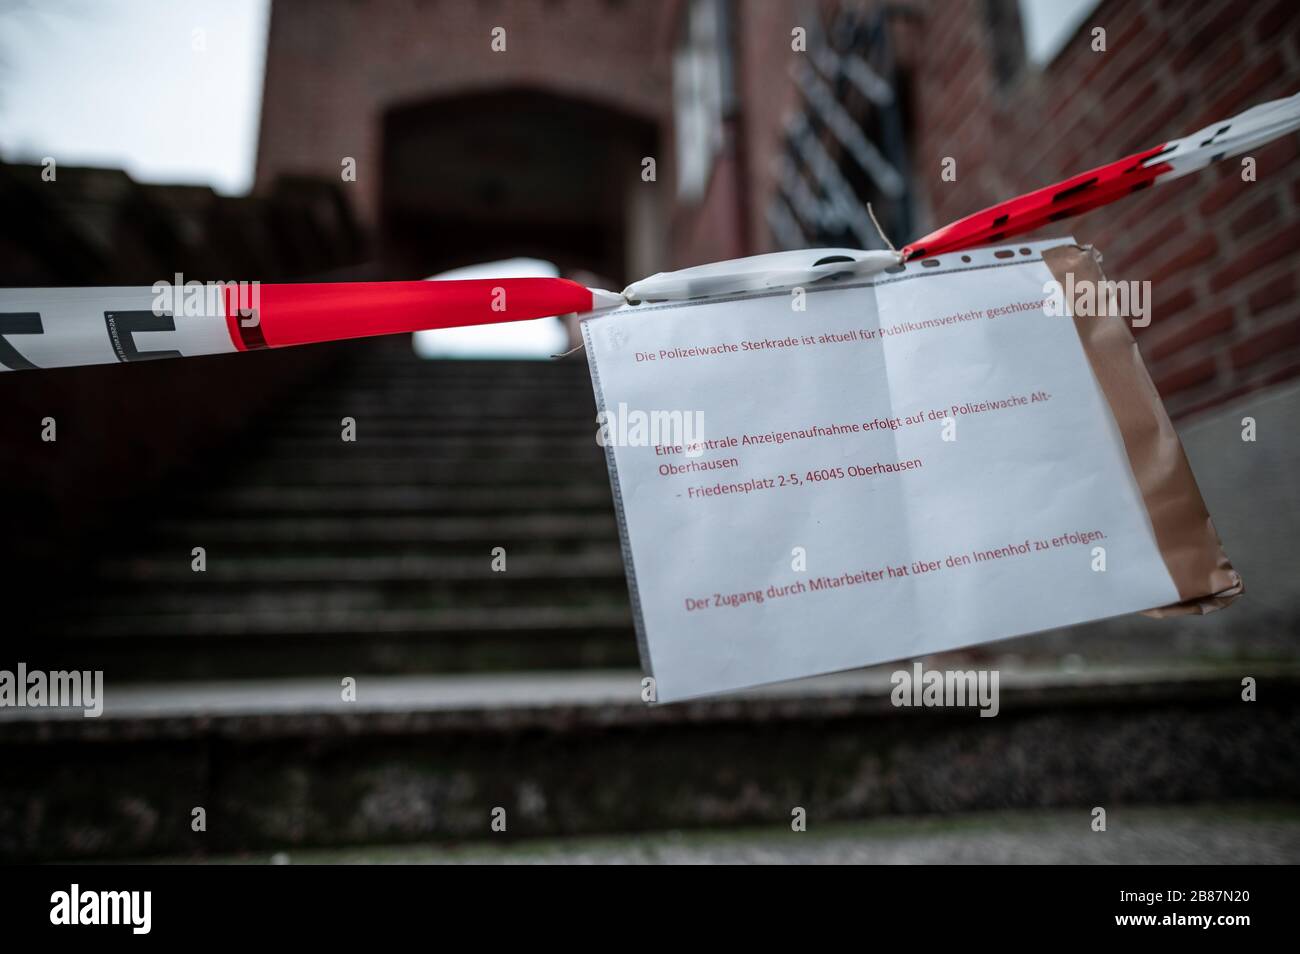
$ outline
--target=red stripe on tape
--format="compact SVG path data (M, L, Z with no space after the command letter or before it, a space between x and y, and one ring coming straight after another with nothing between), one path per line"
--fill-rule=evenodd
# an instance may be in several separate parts
M1167 163L1144 165L1146 160L1158 154L1165 148L1164 144L1084 172L1057 183L994 205L943 227L908 245L903 250L906 259L927 257L999 241L1106 204L1155 181L1158 176L1172 169Z
M255 321L241 320L233 289L226 289L227 322L233 344L241 351L423 330L519 321L592 310L592 293L581 284L559 278L472 279L468 280L284 284L260 285Z

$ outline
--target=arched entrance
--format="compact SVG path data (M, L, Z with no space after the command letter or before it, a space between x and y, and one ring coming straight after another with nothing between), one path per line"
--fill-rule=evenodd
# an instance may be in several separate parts
M586 271L618 283L657 269L661 241L657 224L658 184L641 180L642 157L655 155L656 126L599 104L528 89L511 89L450 97L392 108L384 115L380 230L384 259L411 274L428 274L472 263L526 255L555 262L564 274Z

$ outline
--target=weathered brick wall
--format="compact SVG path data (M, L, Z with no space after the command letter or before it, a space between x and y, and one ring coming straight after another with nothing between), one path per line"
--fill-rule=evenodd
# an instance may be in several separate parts
M378 212L383 113L391 107L470 92L518 87L593 100L628 114L660 120L671 101L669 46L661 36L666 16L661 4L593 0L469 2L462 0L275 0L271 16L257 170L259 189L285 173L339 177L343 157L356 159L358 180L350 184L358 217L373 226ZM492 29L505 28L506 52L491 51Z
M278 0L273 7L258 169L259 188L284 171L336 176L343 155L358 159L358 180L350 194L363 221L375 223L383 111L395 105L474 90L530 88L593 100L659 124L658 182L669 264L678 266L772 249L764 211L775 188L773 165L785 118L799 100L790 78L790 30L820 10L823 17L845 4L871 10L870 0L740 0L735 5L735 79L740 108L703 200L687 205L674 199L671 60L686 4L573 0L454 3L443 0ZM895 5L920 15L894 17L894 39L911 83L911 154L923 225L937 226L1006 198L1199 128L1206 123L1300 88L1300 5L1291 0L1104 0L1056 58L1041 69L1026 64L1009 82L996 77L990 7L1015 12L1015 0L913 0ZM1243 182L1235 162L1162 186L1033 237L1073 235L1102 249L1110 278L1152 281L1153 321L1138 337L1157 384L1174 414L1185 416L1300 373L1300 328L1294 271L1300 244L1300 159L1295 135L1256 151L1257 182ZM489 52L491 28L507 28L508 53ZM1090 49L1092 27L1106 29L1107 52ZM939 179L944 156L957 160L956 182Z
M902 67L911 79L912 162L924 228L941 225L996 202L1192 131L1251 106L1300 90L1300 3L1275 1L1104 0L1053 61L1039 69L1027 63L1010 82L998 82L988 0L915 1L906 5L920 17L895 16L890 24ZM1229 162L1040 232L1033 239L1070 235L1101 248L1110 278L1152 281L1153 321L1138 337L1156 383L1175 416L1184 416L1300 374L1300 312L1296 298L1300 243L1300 159L1294 135L1255 151L1257 181L1244 182L1239 162ZM772 167L785 115L800 103L787 74L791 63L790 31L819 9L825 18L844 5L870 11L872 3L826 0L818 6L753 0L740 4L738 54L751 191L750 248L771 251L772 239L761 214L776 188ZM947 156L957 160L956 182L941 181L941 161ZM1106 29L1107 52L1094 52L1090 45L1094 26ZM917 236L892 236L897 243Z
M925 6L927 18L905 42L916 82L914 170L938 226L989 204L1194 130L1253 105L1300 90L1300 4L1161 0L1105 0L1056 58L1040 71L1027 66L1012 83L999 87L990 65L991 35L986 25L984 0ZM1138 337L1156 383L1174 415L1187 415L1300 373L1300 314L1295 297L1300 233L1300 164L1294 135L1255 151L1257 182L1243 182L1240 163L1233 160L1041 232L1036 238L1071 233L1102 250L1109 278L1152 281L1153 321ZM957 159L957 182L940 181L940 162L946 155ZM1107 52L1091 50L1092 27L1106 29Z

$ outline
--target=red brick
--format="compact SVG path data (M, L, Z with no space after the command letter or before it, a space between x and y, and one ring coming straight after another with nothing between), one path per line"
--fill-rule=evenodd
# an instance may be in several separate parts
M1234 75L1244 56L1243 47L1240 41L1234 40L1231 46L1218 55L1215 59L1204 64L1202 68L1202 82L1207 92L1213 90L1218 83L1229 82Z
M1154 383L1161 396L1165 397L1210 381L1215 377L1215 363L1213 358L1207 357L1187 366L1161 375Z
M1286 256L1294 255L1300 248L1300 220L1281 230L1264 237L1246 251L1237 255L1231 263L1215 272L1210 281L1211 290L1217 292L1229 287L1261 268Z
M1189 240L1185 239L1163 258L1160 265L1151 271L1148 277L1154 284L1208 261L1218 252L1218 243L1213 234L1206 232L1195 236Z
M1106 101L1108 117L1107 127L1108 131L1113 131L1116 125L1130 118L1139 118L1151 105L1160 91L1161 85L1157 78L1151 77L1140 84L1132 87L1127 91L1127 95L1118 94Z
M1170 44L1169 32L1152 27L1143 31L1143 42L1141 46L1137 45L1138 36L1128 37L1123 45L1115 47L1111 67L1099 82L1101 98L1106 100L1119 94L1123 87L1149 69L1150 59Z
M1172 63L1174 70L1183 71L1203 55L1215 42L1233 34L1241 15L1240 10L1229 4L1216 13L1203 25L1192 36L1175 54ZM1182 11L1174 16L1185 15L1186 11Z
M1264 145L1248 153L1256 159L1256 174L1258 181L1262 182L1283 171L1300 155L1300 137L1293 134ZM1241 157L1237 157L1232 163L1226 165L1235 166L1240 179Z
M1099 238L1097 243L1102 252L1120 263L1128 271L1144 273L1138 277L1149 278L1147 263L1164 261L1168 257L1170 242L1177 241L1176 237L1188 234L1186 221L1181 215L1173 218L1164 217L1166 210L1156 206L1144 220L1140 220L1118 230L1116 241L1102 244Z
M1149 352L1152 361L1161 361L1190 346L1206 339L1231 331L1234 323L1232 307L1224 307L1194 321L1160 339L1150 347ZM1153 324L1161 320L1161 314L1155 310Z
M1262 385L1271 385L1283 382L1294 378L1300 374L1300 360L1289 364L1280 369L1272 372L1265 376L1260 383Z
M1078 80L1079 87L1087 89L1097 83L1103 70L1109 69L1115 62L1117 52L1126 42L1130 35L1128 30L1118 38L1112 37L1108 29L1107 34L1107 44L1105 52L1099 52L1092 49L1092 23L1082 27L1072 40L1087 50L1093 61ZM1073 75L1079 76L1076 70Z
M1233 346L1230 350L1230 356L1234 368L1244 368L1284 351L1300 346L1300 321L1293 317L1280 324L1257 333L1253 336Z
M1195 176L1185 176L1152 188L1105 209L1101 214L1120 215L1120 228L1125 229L1134 229L1158 215L1170 216L1175 214L1181 217L1183 204L1175 200L1191 191L1203 191L1205 185Z
M1242 238L1259 229L1272 224L1278 218L1278 207L1274 198L1269 195L1264 197L1236 218L1231 224L1230 231L1234 238Z
M1267 43L1276 42L1277 36L1284 28L1288 20L1300 9L1294 0L1278 0L1260 16L1256 30L1256 37L1260 42Z
M1248 300L1250 311L1254 314L1260 313L1275 305L1291 300L1295 290L1295 282L1293 273L1289 271L1251 293Z
M1256 105L1246 101L1258 96L1259 92L1272 79L1285 74L1285 67L1277 51L1272 51L1267 57L1258 60L1226 91L1222 94L1192 123L1190 131L1197 130L1228 117L1247 105Z
M964 43L957 48L950 50L948 55L942 61L938 75L945 83L956 80L968 73L971 68L971 61L976 55L977 49L974 43Z
M1256 184L1242 179L1238 167L1237 172L1226 176L1211 189L1199 205L1200 212L1208 218L1214 216L1248 187Z
M1135 114L1139 121L1128 134L1122 136L1118 152L1126 154L1147 148L1176 137L1179 127L1172 124L1172 119L1183 112L1190 100L1188 92L1180 91L1162 102L1146 104ZM1190 176L1161 185L1161 192L1174 187Z
M1195 303L1197 298L1193 289L1189 287L1184 287L1163 301L1157 298L1159 304L1153 307L1153 313L1156 319L1167 322Z
M1107 48L1110 53L1118 54L1130 48L1131 44L1148 29L1149 25L1146 18L1141 12L1124 19L1121 32L1117 35L1108 31L1108 41ZM1106 26L1099 18L1094 17L1085 35L1091 37L1090 29L1092 25Z
M1170 415L1175 419L1183 419L1209 409L1221 406L1228 402L1258 389L1259 385L1255 383L1247 383L1230 389L1205 400L1189 405L1181 409L1176 413Z

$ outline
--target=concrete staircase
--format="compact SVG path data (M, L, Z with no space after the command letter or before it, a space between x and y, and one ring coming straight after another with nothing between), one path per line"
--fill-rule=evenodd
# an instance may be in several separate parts
M405 339L369 343L342 381L330 381L269 419L228 470L206 485L179 489L154 513L155 519L99 557L79 596L46 623L25 659L31 666L104 669L110 681L558 668L635 664L635 648L603 454L594 443L594 410L585 362L427 362L416 358ZM206 548L206 572L192 570L192 547ZM343 417L356 420L356 442L341 440ZM506 550L506 572L491 569L496 547Z
M804 808L810 826L874 817L1057 808L1086 833L1096 805L1119 819L1133 805L1296 800L1300 778L1300 665L1253 663L1264 698L1252 705L1239 701L1238 667L1214 665L1092 667L1076 673L998 664L1002 675L1000 714L984 720L973 710L897 710L890 704L889 666L667 707L643 706L635 671L604 671L442 676L357 676L356 701L344 701L334 678L109 686L104 717L86 720L79 711L7 710L0 722L0 856L8 859L253 853L379 843L449 843L753 826L789 833L793 809ZM505 810L506 831L491 829L496 809ZM205 830L192 830L195 808L205 811Z
M6 642L14 653L0 667L104 669L107 699L102 719L50 709L0 709L0 859L198 856L350 845L547 837L759 825L788 831L792 808L803 807L815 824L873 817L1053 808L1086 822L1093 806L1300 799L1300 656L1294 575L1278 552L1224 534L1229 553L1264 598L1206 619L1159 621L1133 617L995 644L926 661L928 667L999 668L1002 713L982 720L975 711L897 710L889 704L889 666L674 706L642 704L624 578L584 362L420 362L401 338L359 346L353 366L258 423L224 468L172 489L151 514L98 549L71 597ZM1254 482L1257 514L1233 490L1241 475L1216 474L1197 460L1225 459L1218 436L1192 436L1188 447L1221 527L1290 545L1276 514L1295 489ZM1294 418L1289 406L1252 408L1265 430ZM1294 472L1293 461L1254 461L1260 472ZM1259 702L1241 701L1242 677L1258 680ZM341 417L356 419L357 442L340 440ZM508 832L491 832L493 808L507 810ZM491 571L493 547L506 548L507 572ZM194 546L207 548L206 572L190 569ZM202 807L207 829L193 831L193 810ZM340 692L344 678L355 679L355 702Z

